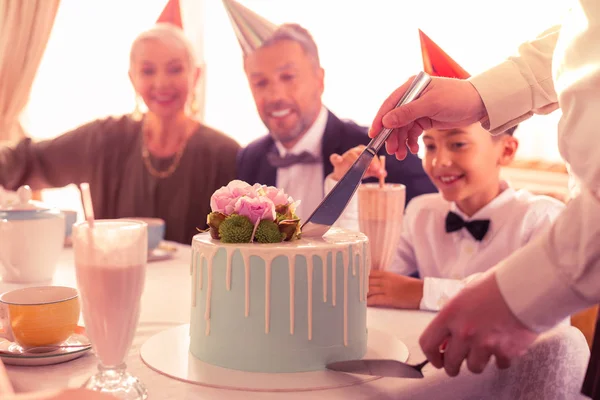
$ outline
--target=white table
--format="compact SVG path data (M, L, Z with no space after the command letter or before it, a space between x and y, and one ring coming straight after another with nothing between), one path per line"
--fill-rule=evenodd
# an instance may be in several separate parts
M384 378L357 386L321 391L290 393L261 393L214 389L175 380L153 371L142 362L139 353L140 346L149 338L160 331L189 322L190 300L189 269L190 247L180 245L173 260L148 263L140 321L134 342L126 361L130 372L139 377L148 388L150 399L282 399L318 398L323 399L490 399L577 399L589 356L589 351L584 336L575 328L566 325L543 336L528 354L514 364L510 369L501 371L490 365L480 376L469 373L465 365L458 378L448 378L443 371L427 366L424 371L425 379L417 380ZM77 387L96 371L97 359L90 353L84 357L62 364L40 367L25 367L7 366L9 376L17 393L61 387ZM428 312L368 309L368 327L393 333L407 345L410 351L409 362L417 363L425 359L418 345L418 337L434 314ZM76 287L72 249L64 249L52 284ZM0 293L25 286L0 282Z

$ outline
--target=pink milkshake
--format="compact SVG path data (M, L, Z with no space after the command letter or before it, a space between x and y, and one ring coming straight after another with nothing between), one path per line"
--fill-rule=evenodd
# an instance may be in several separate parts
M73 236L77 281L86 330L99 361L99 372L86 382L85 388L110 393L121 399L145 399L147 395L146 388L137 379L126 372L125 359L133 340L140 313L140 301L144 286L147 255L147 226L146 222L127 220L97 220L91 229L87 222L74 225Z
M358 190L359 216L359 228L369 239L372 260L371 265L371 270L382 270L388 267L393 260L402 231L402 223L406 194L406 186L399 184L386 184L382 187L378 184L361 184Z
M77 265L77 278L78 286L81 296L86 331L91 341L95 352L104 366L118 366L123 362L134 336L139 316L140 306L140 298L144 287L145 265L117 266L95 266Z

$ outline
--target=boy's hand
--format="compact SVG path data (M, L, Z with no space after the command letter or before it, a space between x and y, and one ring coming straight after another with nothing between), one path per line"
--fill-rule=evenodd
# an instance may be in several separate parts
M418 309L423 295L423 281L419 279L408 277L385 271L371 271L369 278L369 288L367 300L367 306L373 306L388 307L408 309Z
M330 175L332 179L339 181L349 169L367 146L361 145L347 151L342 155L337 154L335 153L330 156L330 161L334 168L333 173ZM380 161L379 157L374 157L372 162L365 174L364 178L373 177L379 178L387 176L387 172L385 169L385 164Z

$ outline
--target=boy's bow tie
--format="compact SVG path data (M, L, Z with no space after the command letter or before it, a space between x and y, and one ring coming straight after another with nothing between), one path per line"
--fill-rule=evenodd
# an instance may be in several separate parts
M490 223L490 219L484 220L474 220L466 222L457 214L451 211L447 215L445 222L445 228L448 233L452 232L457 231L465 227L468 231L476 240L481 241L485 236L488 231Z
M320 158L317 157L306 151L299 154L288 154L282 157L276 152L271 152L267 153L267 160L273 167L278 168L286 168L293 165L298 164L312 164L321 162Z

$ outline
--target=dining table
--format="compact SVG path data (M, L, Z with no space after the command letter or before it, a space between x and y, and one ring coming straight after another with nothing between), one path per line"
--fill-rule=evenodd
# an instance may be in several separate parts
M451 378L443 371L428 364L423 370L424 379L378 378L357 385L312 391L300 391L287 393L222 389L175 379L157 372L144 363L140 354L141 346L157 333L189 323L190 317L191 291L190 272L191 246L164 241L161 245L169 249L168 257L147 263L138 327L126 361L128 371L139 378L148 389L148 399L249 399L396 399L493 399L497 400L536 399L572 399L584 398L579 394L590 353L586 340L579 330L567 324L563 324L541 335L526 354L514 361L509 369L498 369L492 361L481 374L472 374L464 363L459 375ZM41 366L24 366L6 365L8 377L16 393L22 393L69 387L79 387L96 371L98 362L92 351L81 357L64 363ZM420 335L436 314L428 311L367 308L367 328L386 332L404 343L409 349L408 362L416 364L425 359L417 341ZM65 246L50 285L77 287L73 249ZM0 281L0 293L36 284L5 283ZM278 380L278 374L272 374L272 380Z

